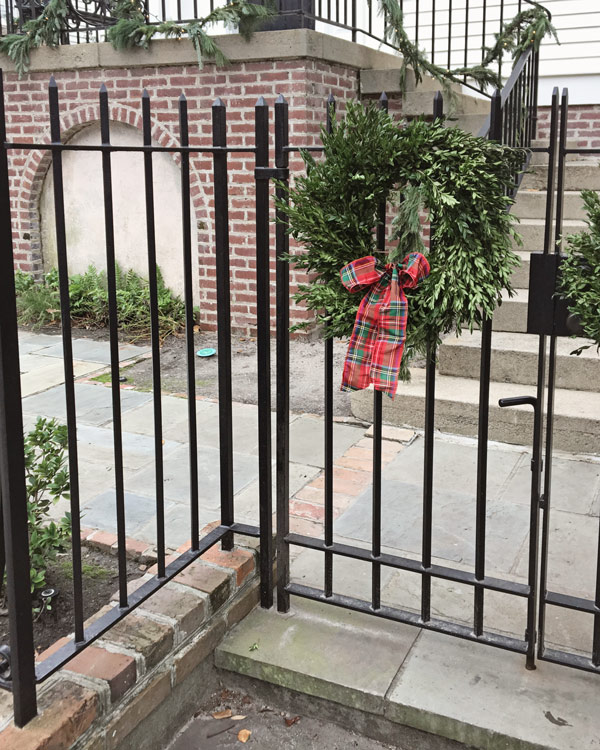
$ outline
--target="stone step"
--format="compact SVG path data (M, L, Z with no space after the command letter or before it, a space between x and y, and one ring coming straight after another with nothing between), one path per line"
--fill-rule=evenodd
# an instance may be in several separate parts
M447 126L450 127L454 126L474 135L478 135L481 128L485 122L488 115L487 113L469 113L467 114L457 114L454 119L447 120Z
M515 224L515 229L522 239L522 246L514 242L513 249L518 250L520 249L529 252L542 252L543 250L545 228L546 224L545 219L527 218ZM587 226L584 221L569 219L563 221L563 237L586 230Z
M582 161L568 162L565 167L565 190L570 191L578 191L585 189L600 190L600 163L588 160ZM545 165L533 165L524 176L522 184L522 189L535 189L544 190L547 186L547 169Z
M483 750L593 750L598 734L597 702L598 676L541 661L536 670L525 670L523 655L413 627L368 614L292 596L289 614L280 614L274 609L256 608L231 631L214 651L215 665L229 681L266 702L283 704L291 716L299 713L333 721L391 747L448 750L468 747ZM465 596L465 612L472 611L472 592L462 593L467 587L435 579L433 612L439 605L439 590L449 588L453 601ZM309 747L332 747L321 735ZM292 727L286 748L298 748ZM486 596L486 614L495 599L493 592ZM497 595L506 610L518 610L505 602L506 595ZM405 586L410 574L399 580ZM355 746L369 747L359 739ZM323 564L318 557L314 566Z
M527 314L528 292L528 288L516 288L514 296L510 298L507 293L503 293L502 303L496 310L493 317L493 331L499 331L521 333L525 333L527 329Z
M403 95L402 104L402 111L403 115L409 117L431 112L433 101L431 91L423 90L419 87L416 91L408 91ZM490 109L490 103L488 99L483 99L460 93L457 93L452 104L453 108L453 117L475 114L482 116L484 119L488 116ZM448 110L448 104L446 104L444 109Z
M493 381L535 385L537 381L539 338L533 335L503 332L495 332L492 338L491 374ZM594 347L584 350L580 356L571 355L572 351L580 346L588 345L590 341L580 338L557 338L556 387L585 391L600 391L600 359ZM471 334L465 333L459 338L451 335L444 340L439 350L439 372L443 375L472 378L478 378L479 373L481 334L478 330Z
M511 281L514 288L527 289L529 285L530 261L530 253L521 250L517 250L516 253L520 260L520 265L515 268L511 277Z
M600 393L561 389L555 391L554 446L557 450L585 453L600 453ZM437 375L436 387L435 428L440 431L476 437L478 425L479 380L443 375ZM490 385L490 414L489 439L504 442L522 445L531 445L533 425L532 408L526 406L503 408L498 407L498 398L528 395L536 396L536 386L492 381ZM420 429L424 427L425 370L411 369L412 379L408 384L400 384L394 400L383 398L383 417L385 422L394 425L405 425ZM352 412L357 418L372 422L373 404L373 393L369 390L352 392L351 401Z
M530 165L543 165L548 164L549 158L549 154L546 152L532 152ZM589 157L584 154L578 154L566 154L566 161L574 161L589 160ZM548 148L549 140L534 139L531 145L535 148L539 147L544 148ZM577 139L567 139L567 143L566 145L568 149L573 149L577 148Z
M543 190L520 189L515 203L511 210L513 214L521 219L544 219L546 210L547 191ZM580 191L565 191L564 195L563 212L563 218L566 220L577 220L581 221L586 219L586 214L584 210L584 206Z

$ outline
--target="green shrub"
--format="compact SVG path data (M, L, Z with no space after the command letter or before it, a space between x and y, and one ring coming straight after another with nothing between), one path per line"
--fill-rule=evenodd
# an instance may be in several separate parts
M57 552L63 552L69 546L71 535L71 516L68 512L57 522L49 520L49 513L52 505L62 498L69 498L69 477L66 465L67 427L54 420L41 417L36 420L35 427L24 436L28 523L29 527L29 545L31 572L31 593L41 590L45 587L48 564L55 560Z
M17 271L15 278L19 323L39 326L57 323L60 318L60 301L57 270L52 270L36 283L30 275ZM91 265L85 273L72 276L69 281L69 292L72 324L76 327L99 328L107 326L109 321L107 279L105 271L99 271ZM118 323L119 330L133 339L148 337L150 330L150 292L148 282L132 270L125 271L116 265L116 288ZM185 321L185 303L166 286L159 268L157 267L159 333L161 340L181 330Z
M581 195L586 209L589 230L568 237L567 256L562 265L562 278L560 291L571 300L570 311L578 317L581 323L584 336L592 340L600 350L600 196L593 190L584 190ZM580 354L587 347L583 346L571 353Z

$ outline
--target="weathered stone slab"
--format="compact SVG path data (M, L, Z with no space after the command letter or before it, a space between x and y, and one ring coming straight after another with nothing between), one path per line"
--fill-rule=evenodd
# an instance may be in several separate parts
M229 634L215 652L216 666L238 672L305 693L373 713L382 713L386 692L418 633L417 629L395 623L374 620L369 616L319 603L294 599L292 614L284 617L271 610L254 610Z

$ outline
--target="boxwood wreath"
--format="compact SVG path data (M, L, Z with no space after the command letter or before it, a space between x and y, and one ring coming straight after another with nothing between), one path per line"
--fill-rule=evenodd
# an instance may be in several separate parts
M340 269L350 261L372 254L384 263L400 262L408 252L421 252L427 256L431 269L430 275L408 294L408 322L400 378L409 381L410 360L426 353L428 344L438 345L442 334L476 327L500 305L503 289L512 297L511 275L519 260L511 248L513 239L520 241L508 209L513 200L506 195L514 183L514 174L522 167L525 153L444 125L442 120L429 123L422 119L399 124L380 108L348 102L345 117L334 124L331 133L322 132L325 159L316 161L307 151L302 153L307 170L287 190L287 200L277 202L289 221L289 234L303 246L303 252L287 254L286 259L310 275L311 282L299 285L295 300L315 312L325 337L350 337L362 295L350 295L340 282ZM393 216L388 244L392 248L383 252L376 249L377 208L384 202L392 206ZM431 247L427 250L422 243L420 213L427 210L432 226Z
M581 194L587 214L588 230L567 237L567 245L566 258L561 265L561 285L560 290L570 301L569 310L578 317L585 337L591 339L600 352L600 196L594 190L584 190ZM575 349L571 354L580 355L584 349L590 348L591 344Z

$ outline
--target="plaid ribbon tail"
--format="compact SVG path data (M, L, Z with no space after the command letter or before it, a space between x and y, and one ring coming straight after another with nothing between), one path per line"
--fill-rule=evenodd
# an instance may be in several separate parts
M340 273L342 283L350 292L368 290L361 302L357 314L344 365L341 391L362 390L373 384L375 389L386 393L393 399L397 389L399 370L405 342L408 306L404 288L413 288L430 273L427 259L421 253L411 253L404 258L402 264L388 264L383 271L378 269L376 260L372 255L361 258L345 266Z

